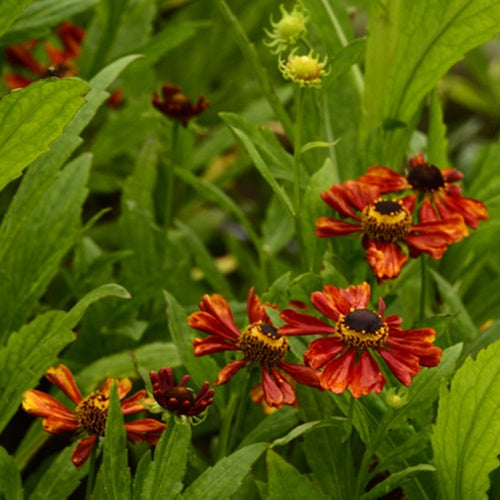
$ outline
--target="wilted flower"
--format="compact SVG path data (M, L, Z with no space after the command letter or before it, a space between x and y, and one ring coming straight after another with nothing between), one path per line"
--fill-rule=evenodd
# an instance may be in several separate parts
M48 380L56 385L77 405L73 412L50 395L38 390L29 390L24 393L22 406L24 410L33 415L45 418L42 423L44 431L54 434L58 434L66 432L77 432L84 435L73 451L72 460L75 466L79 467L87 460L100 437L104 436L109 406L109 397L113 379L107 378L102 388L83 398L71 372L65 365L60 364L57 368L49 368L45 375ZM165 427L165 423L149 418L124 423L128 439L134 444L142 441L146 441L151 444L156 444ZM146 395L146 390L140 390L127 399L123 399L131 390L132 384L129 379L116 380L118 393L121 403L121 408L124 415L136 414L146 409L145 405L153 403Z
M327 336L311 341L304 356L305 360L312 368L321 369L320 379L322 387L341 394L348 387L355 398L371 392L379 393L384 387L386 380L379 367L377 357L382 358L395 376L406 386L410 384L413 376L420 371L420 366L437 366L441 357L441 349L433 345L435 331L430 328L407 330L401 328L402 319L395 315L384 317L385 306L384 299L380 298L377 312L369 309L370 287L366 282L358 286L351 286L345 289L325 285L323 292L314 292L311 297L311 302L318 311L335 323L333 324L304 313L300 313L290 309L282 311L280 315L286 322L278 331L284 335L305 335L318 334Z
M180 90L181 87L169 84L167 84L162 86L162 97L161 99L155 91L152 101L153 106L167 116L179 120L185 128L191 118L201 113L209 107L209 102L202 96L200 96L194 105Z
M284 361L285 357L290 348L286 336L279 334L265 311L265 306L278 307L262 303L251 287L247 298L247 313L250 324L241 331L236 325L229 305L223 297L217 294L205 295L199 305L201 311L193 313L188 318L189 325L193 328L208 333L209 337L195 339L193 347L196 356L216 353L230 350L243 352L243 358L229 363L219 372L215 385L224 384L243 367L252 362L260 364L265 402L270 406L278 408L284 405L293 405L297 402L294 387L280 371L286 372L295 380L303 384L319 387L318 373L311 368Z
M272 40L264 43L271 48L273 53L277 54L285 50L291 45L295 44L300 38L306 34L307 30L306 25L310 16L301 4L295 4L292 11L290 13L285 9L283 5L279 5L282 16L278 22L274 22L271 16L271 21L272 31L264 30L266 34Z
M321 87L321 78L327 75L326 69L324 69L327 63L327 56L320 63L319 56L314 56L312 49L308 55L296 55L294 49L286 61L279 59L279 68L284 77L293 81L302 87Z
M449 167L441 169L425 161L423 153L418 154L410 159L408 175L403 175L383 166L374 166L369 168L366 174L357 180L378 187L381 193L391 193L411 190L415 193L409 196L417 198L420 194L423 198L419 211L420 222L425 222L446 219L455 214L461 215L467 226L476 229L480 220L488 220L486 207L480 201L462 196L462 190L455 183L463 178L463 174L459 170Z
M161 368L158 372L150 371L150 378L153 389L153 396L160 408L151 407L150 411L155 412L165 410L170 414L174 414L178 416L183 420L193 423L197 423L205 419L207 407L213 402L214 390L210 388L208 382L204 383L196 396L192 389L185 386L191 377L188 375L184 375L177 386L175 383L173 370L169 367L165 368Z
M358 232L362 233L362 244L366 251L366 258L379 282L395 278L400 274L402 267L407 261L409 256L416 259L421 253L427 253L435 259L441 258L447 247L451 244L460 240L467 231L462 217L457 213L444 220L436 220L414 224L412 216L415 204L415 197L407 197L400 200L385 200L380 198L378 187L355 181L347 181L342 184L333 186L321 194L322 199L341 216L341 218L321 217L316 221L316 235L320 237L334 237ZM352 219L353 223L344 221L346 217Z

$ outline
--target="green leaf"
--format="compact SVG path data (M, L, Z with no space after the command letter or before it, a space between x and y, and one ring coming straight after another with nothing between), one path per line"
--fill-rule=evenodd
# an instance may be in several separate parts
M262 454L266 448L266 443L257 443L240 449L228 456L220 460L212 467L210 467L197 478L185 491L182 496L183 500L218 500L221 498L229 498L237 491L243 480L250 471L253 464Z
M126 432L124 424L124 418L119 399L116 382L113 382L110 394L110 400L105 433L102 469L104 487L107 499L124 500L131 498L131 479L130 472L127 461L127 444Z
M182 423L176 423L171 419L166 429L155 448L154 459L150 465L148 474L145 478L141 492L136 497L149 500L158 499L174 498L179 494L183 487L182 481L186 470L189 449L191 441L191 425Z
M315 421L307 422L306 423L299 425L286 434L284 437L274 440L271 445L272 447L285 445L300 436L319 426L325 426L332 425L336 422L333 420L319 420ZM336 417L342 420L346 420L341 417Z
M319 499L324 498L328 498L315 483L312 483L310 479L304 474L300 473L297 469L272 450L268 450L267 455L268 491L270 500L278 500L286 498L302 499L310 498Z
M22 500L24 498L20 472L14 460L1 445L0 447L0 496L6 500Z
M0 121L2 125L0 132L0 191L11 181L20 176L23 170L38 157L49 150L49 146L56 138L62 134L64 128L84 102L83 96L88 90L88 84L76 78L66 78L62 79L44 79L33 83L23 89L14 91L0 99Z
M73 492L77 489L82 479L86 473L85 468L77 469L72 462L71 458L75 445L73 444L58 453L48 469L40 476L35 488L29 497L29 500L49 500L57 498L69 498Z
M432 164L441 167L448 165L447 159L448 141L446 137L446 126L444 122L443 112L439 92L435 88L430 95L429 123L428 140L427 161Z
M338 78L350 69L353 65L361 63L365 54L366 48L366 38L359 38L352 41L340 49L329 61L330 72L326 75L325 80L324 88L327 89L335 78Z
M23 12L30 4L33 0L3 0L0 4L0 35L4 33L10 26Z
M419 464L421 465L411 466L401 471L391 473L389 477L376 485L360 497L364 500L377 500L389 493L400 485L406 480L420 472L432 472L436 470L433 466L426 464ZM442 497L446 499L450 497Z
M497 454L500 447L500 366L498 362L500 355L500 341L479 352L476 360L468 358L452 379L450 390L443 386L441 391L437 418L431 439L434 453L433 462L436 466L438 483L443 497L452 500L465 500L486 499L489 486L488 474L498 466Z
M305 144L301 147L300 152L301 156L304 152L314 149L319 148L329 148L337 144L340 140L339 138L338 140L330 142L320 141L312 141Z
M277 197L273 196L270 201L266 213L266 217L262 225L262 240L263 250L270 256L276 255L280 251L288 244L293 237L294 231L294 222L288 212L282 209L282 205L279 201Z
M58 269L62 258L79 238L81 229L80 214L82 205L87 193L86 184L92 158L87 154L78 158L66 167L60 175L52 175L45 183L41 173L40 183L30 183L30 195L23 206L16 205L5 218L0 229L0 259L2 263L0 274L3 285L0 290L0 341L4 340L8 329L15 329L22 325Z

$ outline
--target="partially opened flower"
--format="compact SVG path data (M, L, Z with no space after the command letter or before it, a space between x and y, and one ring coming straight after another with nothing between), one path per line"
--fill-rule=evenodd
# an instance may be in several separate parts
M280 4L280 9L282 16L280 20L276 22L271 18L272 32L264 28L265 33L270 37L270 42L264 42L267 46L271 48L273 53L277 54L285 50L291 45L295 44L298 40L306 34L307 30L306 25L309 18L309 14L304 8L302 4L296 3L290 13L286 10L284 6Z
M45 375L48 380L58 386L75 404L76 408L72 411L50 395L38 390L29 390L24 393L22 405L24 410L33 415L45 418L42 424L45 431L54 434L58 434L66 432L76 432L83 437L76 446L72 455L72 461L76 467L80 467L87 459L97 443L99 437L104 436L108 412L110 391L113 379L107 378L102 388L83 398L71 372L65 365L60 364L57 368L49 368ZM128 439L134 444L144 440L151 444L156 444L165 427L165 423L149 418L124 423ZM152 403L146 394L146 390L140 390L130 397L123 399L131 390L132 384L129 379L116 380L123 415L132 415L146 410L145 405Z
M434 220L416 224L413 220L413 212L416 198L410 196L400 200L385 200L380 198L378 186L354 181L347 181L342 184L334 186L320 194L322 198L341 218L322 217L316 221L316 235L320 237L330 237L346 235L357 232L362 234L362 244L366 251L367 260L379 282L398 277L409 256L414 258L425 252L436 259L441 258L447 247L451 244L460 240L468 232L461 215L455 214L443 220ZM354 222L347 222L344 218L350 218Z
M209 405L213 402L214 390L209 387L209 383L205 382L197 394L194 393L192 389L186 386L190 378L190 375L184 375L176 386L173 371L169 366L165 368L161 368L158 372L150 371L150 378L153 389L153 397L161 408L165 409L169 413L174 414L191 423L197 423L203 420ZM150 411L156 411L153 406Z
M301 87L320 87L322 78L327 75L327 71L325 69L327 62L327 57L322 61L319 60L319 56L315 56L311 50L307 55L295 55L295 49L290 54L286 61L279 59L279 68L284 78L288 79L296 83Z
M195 329L208 333L209 337L195 339L193 344L195 356L199 356L226 351L242 351L243 358L229 363L219 373L214 385L224 384L242 368L253 362L258 363L261 369L264 397L267 404L278 408L284 405L293 405L297 402L294 388L281 371L285 372L298 382L308 385L319 387L318 373L312 368L285 361L285 357L289 349L288 339L277 331L265 310L269 304L263 304L251 287L247 299L247 313L250 324L241 331L236 325L229 304L222 296L217 294L205 295L199 305L201 311L193 313L188 318L189 325Z
M14 66L23 67L29 74L28 76L17 72L11 72L6 74L4 78L7 84L11 89L20 88L24 88L37 79L52 76L64 77L73 76L77 74L78 69L74 62L80 52L83 39L85 35L85 31L81 28L68 22L62 22L56 30L62 46L61 48L55 46L47 41L44 46L48 61L39 62L33 55L33 50L38 43L38 40L32 40L13 45L6 48L6 57L10 64Z
M205 111L209 106L209 102L202 96L198 98L197 102L193 104L180 90L179 86L168 84L162 86L162 95L161 99L155 91L152 101L153 106L165 115L180 121L184 127L187 126L189 120L193 117Z
M462 196L462 190L455 183L463 178L463 174L459 170L449 167L441 169L426 162L423 153L419 154L409 160L409 170L407 175L403 175L383 166L374 166L369 168L366 174L359 178L357 182L362 182L378 187L380 193L390 193L411 190L415 193L410 196L416 199L420 194L423 199L419 211L420 222L425 222L446 219L455 214L462 215L466 225L474 229L478 227L479 221L488 219L486 207L480 201Z
M374 311L369 306L371 290L366 282L358 286L351 286L345 289L325 285L323 292L314 292L311 297L311 302L327 319L319 319L311 315L289 309L282 311L280 315L287 323L278 330L284 335L301 335L320 334L326 336L315 340L310 343L304 357L307 364L316 369L321 369L320 379L322 387L337 393L342 393L348 388L355 398L372 392L379 393L387 382L378 364L382 359L397 379L407 386L411 383L413 376L419 372L421 366L437 366L441 357L441 350L433 345L435 331L430 328L407 330L401 328L402 319L395 315L384 317L385 305L383 299L379 298L378 310Z

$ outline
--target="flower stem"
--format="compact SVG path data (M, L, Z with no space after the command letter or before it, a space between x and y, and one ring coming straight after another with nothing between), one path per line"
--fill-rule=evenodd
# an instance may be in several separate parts
M97 451L98 447L96 443L91 453L89 461L89 470L87 478L85 497L85 500L89 500L91 498L93 489L94 489L96 470L96 463Z
M426 255L421 255L421 279L420 302L420 312L419 317L421 323L425 316L426 300L428 284L428 277L427 260Z

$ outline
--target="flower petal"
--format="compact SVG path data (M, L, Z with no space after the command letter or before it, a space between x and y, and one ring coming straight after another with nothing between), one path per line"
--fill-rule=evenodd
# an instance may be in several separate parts
M120 400L124 398L128 394L132 388L132 382L127 378L117 380L110 377L105 380L101 391L105 396L109 396L113 381L115 381L117 386L118 395Z
M64 365L60 363L56 368L52 367L47 370L45 377L52 383L56 385L77 405L83 400L83 398L77 386L72 372Z
M313 292L311 296L311 301L315 308L322 313L322 314L336 322L339 318L341 314L346 314L349 312L351 305L346 297L341 292L341 290L334 286L330 285L325 285L322 292Z
M165 429L165 424L157 420L151 418L148 418L125 423L125 428L127 433L127 437L133 444L137 444L138 442L145 441L153 445L157 444L158 440Z
M340 294L347 300L351 307L356 309L360 308L364 308L368 306L370 299L371 292L370 289L370 285L366 282L364 282L359 285L352 285L345 289L339 289ZM345 312L341 314L348 314L350 311L350 309Z
M435 202L440 214L442 218L447 218L454 214L459 214L464 218L466 225L474 229L478 227L480 220L487 220L488 218L487 210L484 204L477 200L470 198L442 193L440 197L436 197Z
M331 237L340 236L362 231L362 228L360 224L354 224L328 217L321 217L317 219L316 224L315 234L319 237Z
M334 359L346 346L337 336L329 336L329 337L313 340L309 345L307 350L304 355L305 362L314 369L319 369Z
M136 414L147 409L145 405L154 403L152 399L147 397L147 393L145 389L138 391L130 397L125 399L121 402L121 408L124 415Z
M372 166L367 169L367 173L358 178L357 181L365 183L370 185L377 186L381 194L391 193L408 189L410 188L406 176L400 174L384 166Z
M279 388L279 389L283 395L282 403L288 405L292 405L296 404L297 400L296 395L294 388L290 382L277 370L271 366L270 368L271 376L274 380ZM262 371L265 371L264 367L262 367ZM265 400L267 401L269 405L269 401Z
M392 372L404 385L409 386L414 375L420 371L419 358L408 351L398 351L379 348L377 351L388 365Z
M29 390L24 393L22 404L24 410L33 415L40 417L48 417L50 416L64 420L70 421L75 419L74 413L72 412L61 403L50 395L38 390Z
M323 388L330 390L337 394L344 392L351 381L356 353L356 349L348 349L343 355L328 362L321 373L320 378Z
M247 298L247 312L248 318L250 323L255 323L261 321L268 324L272 324L271 320L266 312L265 307L266 306L274 308L277 308L277 305L266 303L262 303L258 295L254 294L254 287L252 287L249 292Z
M366 258L379 283L381 283L387 280L396 278L400 273L403 266L408 261L408 256L403 253L395 243L389 242L383 242L371 240L367 240L365 244L366 252Z
M271 377L268 373L264 366L261 366L262 378L262 383L264 394L264 398L266 402L269 406L276 407L280 407L285 404L283 392L280 389L277 383Z
M236 344L231 344L223 339L211 337L205 338L195 338L193 344L194 352L195 356L199 356L221 352L229 350L241 350Z
M280 317L287 323L279 328L278 333L286 336L315 334L331 334L335 332L335 328L319 319L311 315L305 313L301 313L287 308L280 313Z
M72 461L74 465L78 468L82 466L89 457L97 442L98 436L96 435L92 435L83 439L77 444L73 451L72 456Z
M386 381L377 363L367 350L363 350L359 359L354 367L349 385L350 392L352 393L353 397L358 398L371 392L380 393L385 385Z
M244 358L244 359L231 362L223 368L220 371L214 384L217 385L221 385L227 382L231 378L244 366L248 363L248 359Z
M319 372L311 367L283 361L279 365L280 368L298 382L303 384L319 388L321 388L319 377Z

